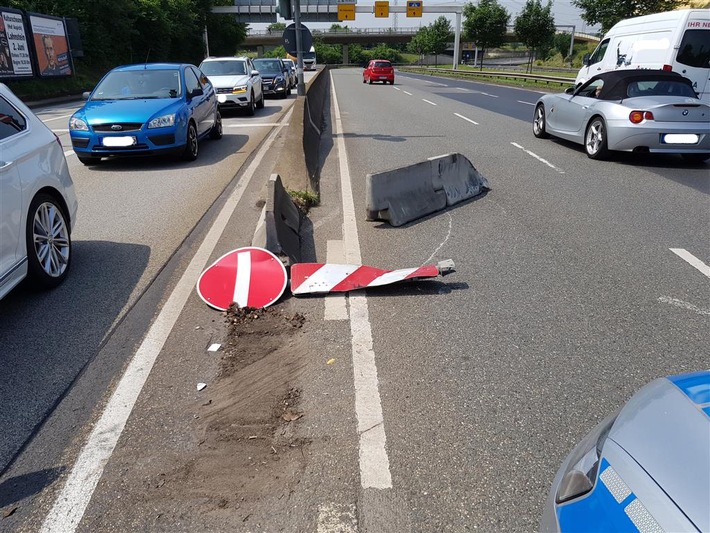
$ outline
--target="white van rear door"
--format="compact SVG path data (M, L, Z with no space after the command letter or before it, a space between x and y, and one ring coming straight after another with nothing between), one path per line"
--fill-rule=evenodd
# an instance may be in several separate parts
M673 66L673 70L690 79L696 92L704 102L710 104L710 21L706 17L702 20L690 18L687 23Z

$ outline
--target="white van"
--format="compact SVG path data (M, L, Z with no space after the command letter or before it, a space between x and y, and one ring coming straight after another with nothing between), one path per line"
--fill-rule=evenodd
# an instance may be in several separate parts
M655 69L672 70L690 79L696 92L704 102L710 103L710 14L710 8L703 9L684 9L637 17L621 21L612 27L590 56L585 56L584 65L578 74L574 85L579 85L598 73L618 69Z

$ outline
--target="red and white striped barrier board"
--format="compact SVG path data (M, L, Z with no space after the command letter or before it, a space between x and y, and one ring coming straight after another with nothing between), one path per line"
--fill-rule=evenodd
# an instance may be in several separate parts
M347 265L339 264L302 263L291 265L291 292L295 295L318 293L343 292L359 289L381 286L408 280L437 277L452 272L454 268L453 261L447 260L434 265L426 265L421 267L395 270L385 270L368 266Z
M222 256L202 273L197 283L197 291L202 300L213 308L224 311L234 302L240 307L260 308L269 306L278 300L284 292L287 281L286 271L281 261L273 254L264 248L246 247L234 250Z

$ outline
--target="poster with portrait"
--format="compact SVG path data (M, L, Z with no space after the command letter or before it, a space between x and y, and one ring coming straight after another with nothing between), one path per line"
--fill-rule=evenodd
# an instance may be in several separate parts
M63 19L46 15L30 14L29 18L34 46L36 53L38 69L40 77L49 77L68 76L72 74L72 67L67 36Z
M31 57L31 53L22 12L8 8L1 7L0 12L0 78L30 77L34 75Z

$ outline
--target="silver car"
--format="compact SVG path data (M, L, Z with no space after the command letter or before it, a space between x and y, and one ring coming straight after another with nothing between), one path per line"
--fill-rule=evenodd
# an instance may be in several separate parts
M262 90L262 78L254 66L251 59L247 57L221 57L219 58L207 58L200 64L199 68L209 79L215 89L219 106L221 111L232 109L244 109L248 115L253 116L256 108L260 109L264 108L264 96Z
M583 439L564 461L553 482L540 524L543 532L589 531L693 532L710 530L710 370L656 379L636 393L619 412L607 418Z
M620 70L597 75L576 89L569 88L565 93L544 95L537 102L533 118L533 134L539 138L554 136L584 145L587 155L593 159L606 159L612 151L664 153L679 154L689 161L700 162L710 159L710 107L699 100L690 81L677 73L658 70Z
M37 286L48 288L55 287L64 280L68 273L72 258L71 231L76 220L77 200L63 149L56 135L37 118L4 84L0 84L0 299L28 275Z

